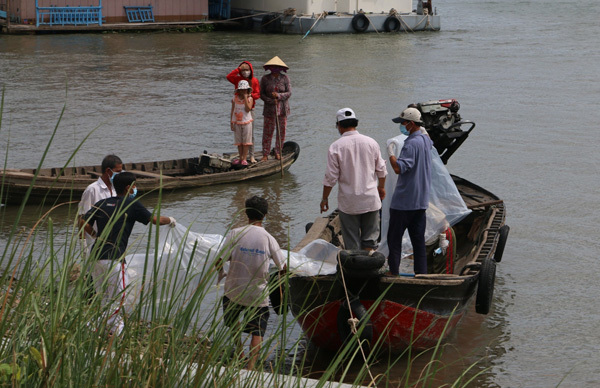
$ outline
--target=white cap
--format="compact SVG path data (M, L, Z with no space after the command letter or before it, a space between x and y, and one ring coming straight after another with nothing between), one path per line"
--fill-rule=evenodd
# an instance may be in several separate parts
M251 89L250 85L249 85L248 81L244 80L240 80L237 86L237 89L240 90Z
M338 110L336 114L336 121L339 122L343 120L352 119L356 119L356 116L353 110L349 108L341 108L343 109Z

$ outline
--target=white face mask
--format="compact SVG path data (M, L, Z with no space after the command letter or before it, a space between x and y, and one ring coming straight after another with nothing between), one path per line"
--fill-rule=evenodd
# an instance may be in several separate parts
M251 74L250 70L243 70L245 71L241 71L241 75L246 78L249 78Z

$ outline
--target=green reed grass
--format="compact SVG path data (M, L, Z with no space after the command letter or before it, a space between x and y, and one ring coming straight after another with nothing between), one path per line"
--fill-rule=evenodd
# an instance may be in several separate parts
M80 232L75 219L66 229L63 223L55 223L52 217L57 205L48 210L31 229L23 231L20 227L20 218L29 208L26 203L31 187L15 218L9 221L0 216L0 222L11 222L0 264L0 386L55 387L127 386L136 387L265 387L280 384L289 387L305 387L307 382L294 378L313 370L312 360L307 358L305 339L291 334L299 331L284 302L282 312L271 326L264 341L256 372L242 378L239 370L247 364L236 345L236 338L244 340L244 354L248 354L249 336L242 334L240 328L229 329L223 325L220 298L208 303L214 295L217 272L212 261L201 258L202 268L181 268L185 247L179 246L165 258L170 264L165 274L160 264L159 236L164 230L150 225L143 239L145 254L141 289L134 296L137 301L125 315L125 329L120 335L112 335L105 322L113 307L102 304L101 295L90 296L88 275L99 253L93 249L90 255L84 254L79 239ZM318 387L332 386L330 380L343 380L348 384L373 386L432 386L435 373L442 368L435 363L442 348L439 343L431 357L431 363L416 382L407 378L395 385L391 385L387 377L405 355L394 356L383 371L371 379L368 366L381 362L378 356L380 344L372 344L364 359L356 341L350 340L331 359L326 369L320 373ZM285 302L291 297L288 282L290 273L285 273L270 289L280 289ZM469 367L452 386L467 386L474 378ZM60 117L37 167L39 171L59 127ZM162 191L154 214L161 216ZM221 247L223 257L228 257L232 247ZM1 125L4 99L3 91L0 112Z

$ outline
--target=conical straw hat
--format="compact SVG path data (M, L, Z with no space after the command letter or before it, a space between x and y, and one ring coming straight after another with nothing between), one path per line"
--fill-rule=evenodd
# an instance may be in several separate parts
M275 56L263 65L263 67L270 66L278 66L283 67L287 69L289 69L289 67L277 56Z

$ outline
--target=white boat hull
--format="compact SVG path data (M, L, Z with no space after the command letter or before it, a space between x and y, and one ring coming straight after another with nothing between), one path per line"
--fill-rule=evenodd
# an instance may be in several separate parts
M386 13L372 14L365 14L357 27L353 20L358 16L354 14L330 14L300 15L287 15L275 12L269 13L244 9L233 9L232 17L242 18L246 17L248 20L241 19L247 28L257 31L277 33L298 34L304 35L308 33L313 34L350 33L375 32L387 32L385 26L390 15ZM391 32L438 31L441 27L440 15L420 15L415 13L398 14L392 17L397 19L397 24L391 22ZM390 30L390 21L387 29ZM365 24L365 17L368 22Z

